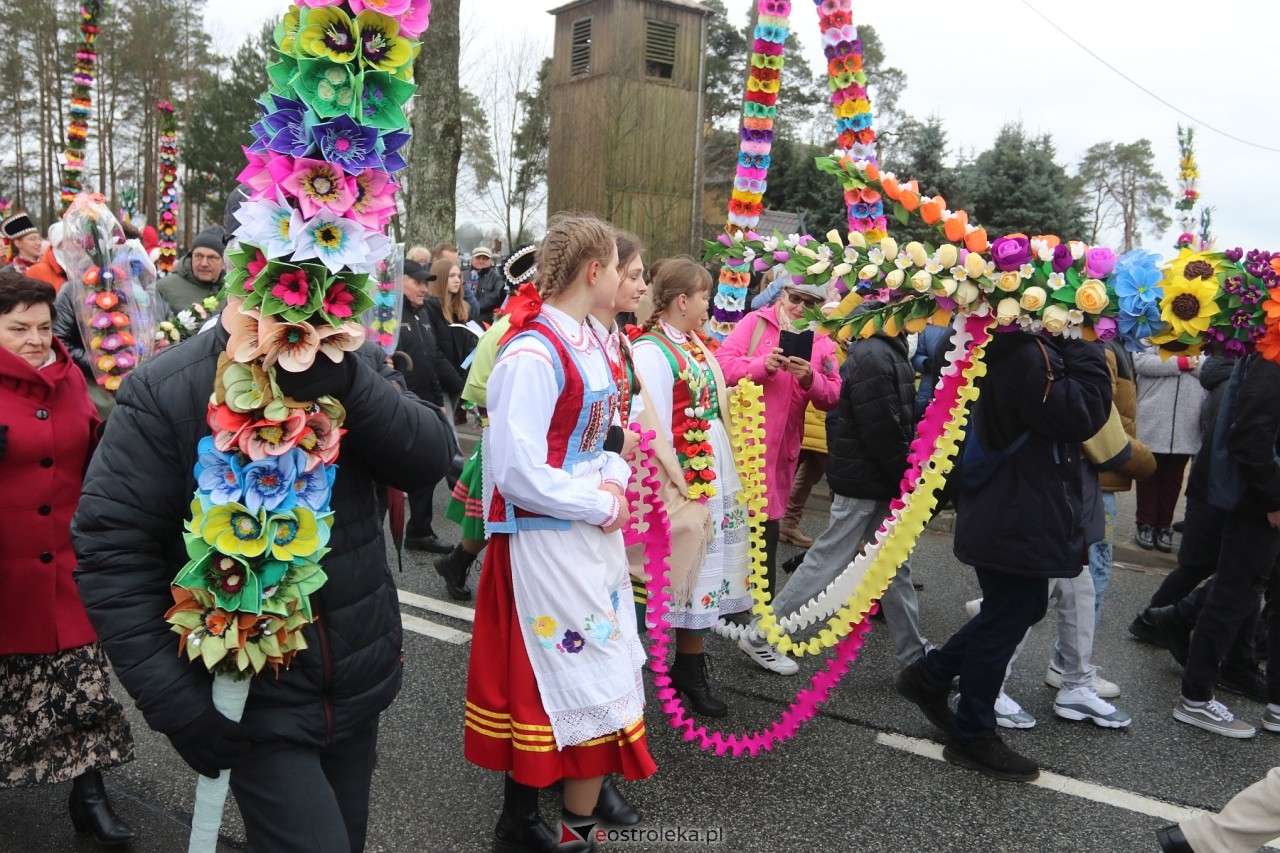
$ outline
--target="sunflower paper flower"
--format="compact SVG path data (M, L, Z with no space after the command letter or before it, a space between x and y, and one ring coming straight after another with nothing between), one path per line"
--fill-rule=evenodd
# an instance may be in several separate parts
M327 59L335 63L351 63L360 51L360 42L357 32L357 25L344 10L336 6L318 8L307 8L301 11L299 28L295 40L295 53L299 56L308 56Z
M323 209L338 215L344 214L355 200L351 182L340 166L325 161L304 158L293 161L291 170L280 182L281 187L299 202L299 206L304 217L312 218Z
M414 43L400 35L400 23L394 18L367 8L357 14L355 25L359 44L360 65L369 70L398 74L414 59Z
M1168 336L1175 338L1185 335L1196 336L1208 329L1218 308L1215 301L1219 288L1212 267L1206 262L1203 268L1189 264L1182 267L1175 261L1173 274L1165 277L1163 298L1161 302L1161 319L1169 324ZM1186 266L1192 266L1189 272L1192 277L1188 277ZM1206 270L1208 275L1198 275Z
M271 554L275 559L288 562L296 558L305 558L324 548L328 541L332 517L330 513L320 516L308 509L297 507L290 511L272 514L269 521L271 540Z

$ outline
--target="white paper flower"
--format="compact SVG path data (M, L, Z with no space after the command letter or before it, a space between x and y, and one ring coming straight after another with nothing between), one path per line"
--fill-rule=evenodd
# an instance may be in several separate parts
M349 266L354 269L368 265L370 256L370 247L366 238L368 231L358 223L335 214L324 208L320 208L314 217L303 222L293 235L293 257L295 261L313 258L318 258L331 272L336 273Z

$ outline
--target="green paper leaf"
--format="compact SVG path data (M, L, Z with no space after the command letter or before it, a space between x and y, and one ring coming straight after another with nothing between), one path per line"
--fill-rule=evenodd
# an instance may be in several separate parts
M899 202L895 202L894 211L895 219L904 226L908 225L910 221L910 212Z

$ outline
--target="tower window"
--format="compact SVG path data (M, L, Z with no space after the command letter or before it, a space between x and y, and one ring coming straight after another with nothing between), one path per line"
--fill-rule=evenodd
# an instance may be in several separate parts
M572 27L570 62L572 79L590 75L591 53L591 36L592 20L589 16L574 21Z
M673 79L676 49L677 25L669 22L646 19L646 36L644 58L646 75L663 79Z

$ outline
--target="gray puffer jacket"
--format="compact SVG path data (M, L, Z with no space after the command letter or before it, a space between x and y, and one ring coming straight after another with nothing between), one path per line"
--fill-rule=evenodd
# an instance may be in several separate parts
M1199 422L1201 407L1206 393L1199 380L1200 366L1199 359L1190 370L1182 370L1178 358L1162 359L1153 349L1134 354L1137 392L1137 436L1153 453L1193 455L1199 451L1201 440Z

